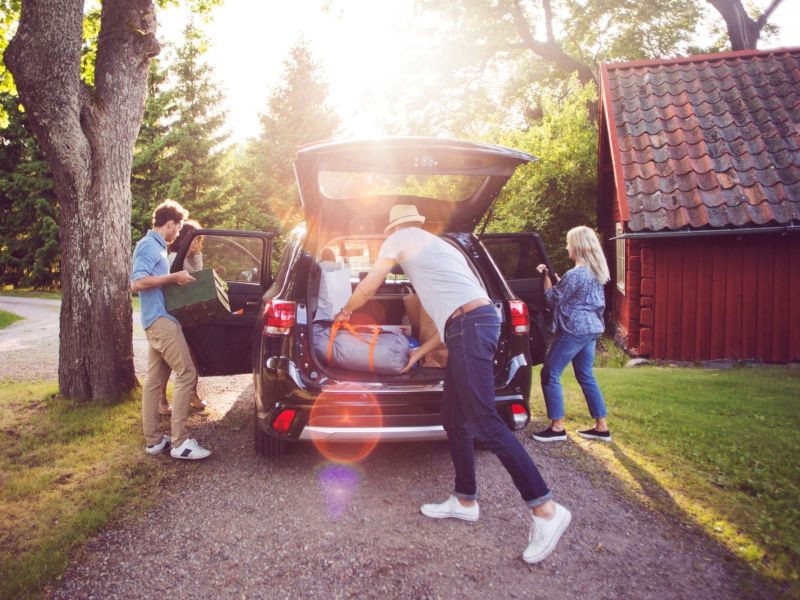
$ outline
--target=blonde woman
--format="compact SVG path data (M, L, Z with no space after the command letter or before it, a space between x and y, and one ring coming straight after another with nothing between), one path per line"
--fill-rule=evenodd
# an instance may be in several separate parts
M567 233L567 252L576 265L564 274L553 287L546 266L542 264L537 267L538 272L544 275L545 300L553 312L555 337L548 352L541 374L541 381L548 417L552 421L548 428L533 435L534 439L541 442L562 441L566 439L564 416L564 401L560 378L563 371L570 362L584 395L591 415L595 420L594 428L577 431L578 435L584 438L611 442L611 436L606 421L607 412L603 397L592 371L595 354L596 341L605 329L603 318L605 303L603 285L609 281L609 270L598 237L591 228L580 226L572 229Z

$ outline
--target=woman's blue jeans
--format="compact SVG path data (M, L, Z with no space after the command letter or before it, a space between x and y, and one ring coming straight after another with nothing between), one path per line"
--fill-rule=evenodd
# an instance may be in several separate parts
M450 319L446 327L446 342L448 351L442 408L442 418L448 437L455 473L455 495L463 499L477 499L475 467L474 440L478 440L498 457L512 478L523 499L531 508L540 505L552 498L552 494L529 455L499 415L495 407L493 361L499 337L500 323L495 307L488 305Z
M558 332L549 350L541 374L541 382L548 418L552 420L563 418L565 413L563 394L560 378L567 365L572 362L574 373L585 397L591 416L596 419L607 415L604 399L592 371L598 334L573 335Z

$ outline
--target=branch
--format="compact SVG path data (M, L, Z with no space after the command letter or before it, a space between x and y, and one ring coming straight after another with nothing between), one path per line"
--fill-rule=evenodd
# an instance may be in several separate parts
M781 3L784 0L772 0L771 4L767 8L757 21L760 31L765 26L771 15L774 11Z
M555 40L544 42L539 41L534 38L520 1L514 0L511 10L511 15L524 47L531 50L543 59L551 63L561 70L567 73L577 72L580 81L584 84L591 82L597 84L595 77L589 66L576 60L563 51ZM549 6L550 1L544 0Z
M545 20L547 41L550 43L555 43L555 38L553 32L553 25L552 27L553 16L551 4L550 0L542 0L542 4L545 16Z

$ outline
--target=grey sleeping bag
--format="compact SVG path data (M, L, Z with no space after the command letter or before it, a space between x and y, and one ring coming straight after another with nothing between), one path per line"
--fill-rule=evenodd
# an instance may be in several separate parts
M375 326L355 326L356 335L344 328L337 331L332 347L330 347L331 325L314 323L312 339L315 356L325 364L342 369L393 375L399 374L407 363L409 355L409 341L403 333L381 330L375 335ZM328 356L330 351L330 361Z

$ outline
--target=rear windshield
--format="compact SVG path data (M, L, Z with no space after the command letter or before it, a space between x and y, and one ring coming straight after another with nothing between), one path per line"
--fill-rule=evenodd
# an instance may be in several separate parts
M359 197L382 196L413 196L453 202L459 202L470 199L480 188L488 177L480 175L418 174L320 170L318 180L321 193L329 199L345 199Z
M348 265L351 273L351 280L355 283L367 275L377 259L381 247L385 239L384 235L371 235L373 236L349 237L342 237L331 240L323 248L318 255L318 261L332 261ZM410 282L398 264L388 275L385 280L385 284L405 284ZM468 265L484 287L486 286L472 261L467 259ZM450 243L460 250L456 245L446 238L441 238Z

